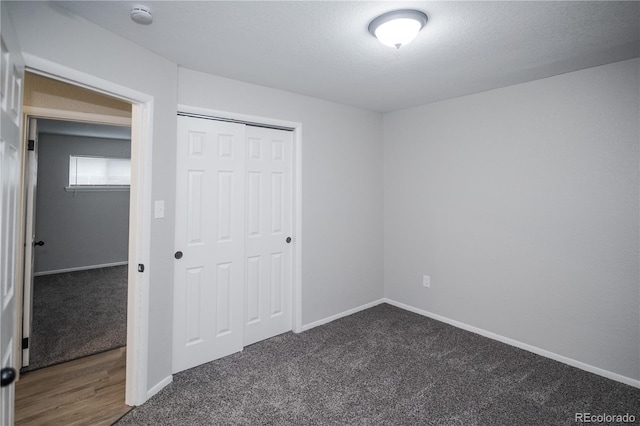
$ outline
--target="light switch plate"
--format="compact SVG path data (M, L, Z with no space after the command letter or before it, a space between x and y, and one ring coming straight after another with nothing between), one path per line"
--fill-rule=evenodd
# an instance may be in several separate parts
M154 218L158 219L160 218L164 218L164 208L165 208L163 200L157 200L156 202L155 200Z

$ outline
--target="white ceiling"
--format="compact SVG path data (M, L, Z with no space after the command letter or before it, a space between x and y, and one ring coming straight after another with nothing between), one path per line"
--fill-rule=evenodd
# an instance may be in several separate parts
M444 2L294 1L290 2L246 1L59 1L55 5L87 19L184 67L238 80L285 90L376 111L390 111L514 84L640 56L640 2L588 2L578 1ZM397 51L381 44L366 31L369 22L382 13L401 8L414 8L426 12L429 21L416 40ZM149 27L133 23L129 16L131 5L144 4L151 8L154 21Z

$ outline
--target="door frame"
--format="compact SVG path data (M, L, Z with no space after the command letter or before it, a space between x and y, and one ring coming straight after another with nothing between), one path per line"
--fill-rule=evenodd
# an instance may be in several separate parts
M22 307L16 307L17 317L19 323L22 317L22 333L18 335L24 343L24 338L31 339L33 275L33 264L35 249L33 242L33 237L35 229L35 198L37 190L37 157L38 147L37 118L33 118L26 112L23 104L24 136L20 142L23 148L25 141L34 140L33 150L28 148L25 152L24 162L22 166L24 171L21 177L21 196L24 200L19 207L25 209L21 216L24 221L24 235L20 235L24 239L23 250L19 257L20 261L18 265L22 270L17 283L21 288L17 293L16 303ZM30 363L30 352L29 345L22 345L22 351L20 360L17 371L24 367L25 360Z
M149 273L138 273L137 264L147 264L150 268L150 246L152 202L152 149L154 97L83 72L29 54L23 53L27 71L122 100L132 104L131 129L131 159L132 167L131 178L129 220L128 289L126 371L125 404L135 406L143 403L149 398L147 386L149 319ZM24 219L19 226L24 243ZM21 349L16 345L16 352L20 353ZM18 282L22 282L25 277L21 276ZM23 310L19 302L17 308ZM24 181L22 189L24 194Z
M293 174L292 178L293 182L293 236L295 243L293 248L292 269L292 332L299 333L303 331L302 322L302 248L303 244L302 231L302 123L253 115L243 114L179 104L176 112L199 116L203 118L227 120L286 129L291 129L293 133Z

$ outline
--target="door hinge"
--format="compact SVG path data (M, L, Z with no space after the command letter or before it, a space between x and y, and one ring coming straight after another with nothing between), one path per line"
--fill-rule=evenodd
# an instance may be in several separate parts
M35 140L28 140L28 151L34 151L35 149Z
M22 341L22 349L28 349L29 347L29 338L23 338Z
M142 273L143 271L144 273L144 269L145 269L143 264L139 264L138 267L138 272Z

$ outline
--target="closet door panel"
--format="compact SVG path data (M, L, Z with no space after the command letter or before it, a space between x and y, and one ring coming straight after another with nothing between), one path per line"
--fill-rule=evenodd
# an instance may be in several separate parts
M176 202L176 251L174 285L174 336L173 371L178 372L213 360L241 350L243 345L243 319L245 268L244 246L245 242L245 125L179 116L178 121L177 183Z
M247 292L244 345L248 345L291 330L292 294L292 256L293 244L287 238L292 236L292 132L258 127L247 126L247 181L249 185L247 192L247 224L246 261L247 265L258 263L260 270L256 280L249 278L246 288Z

